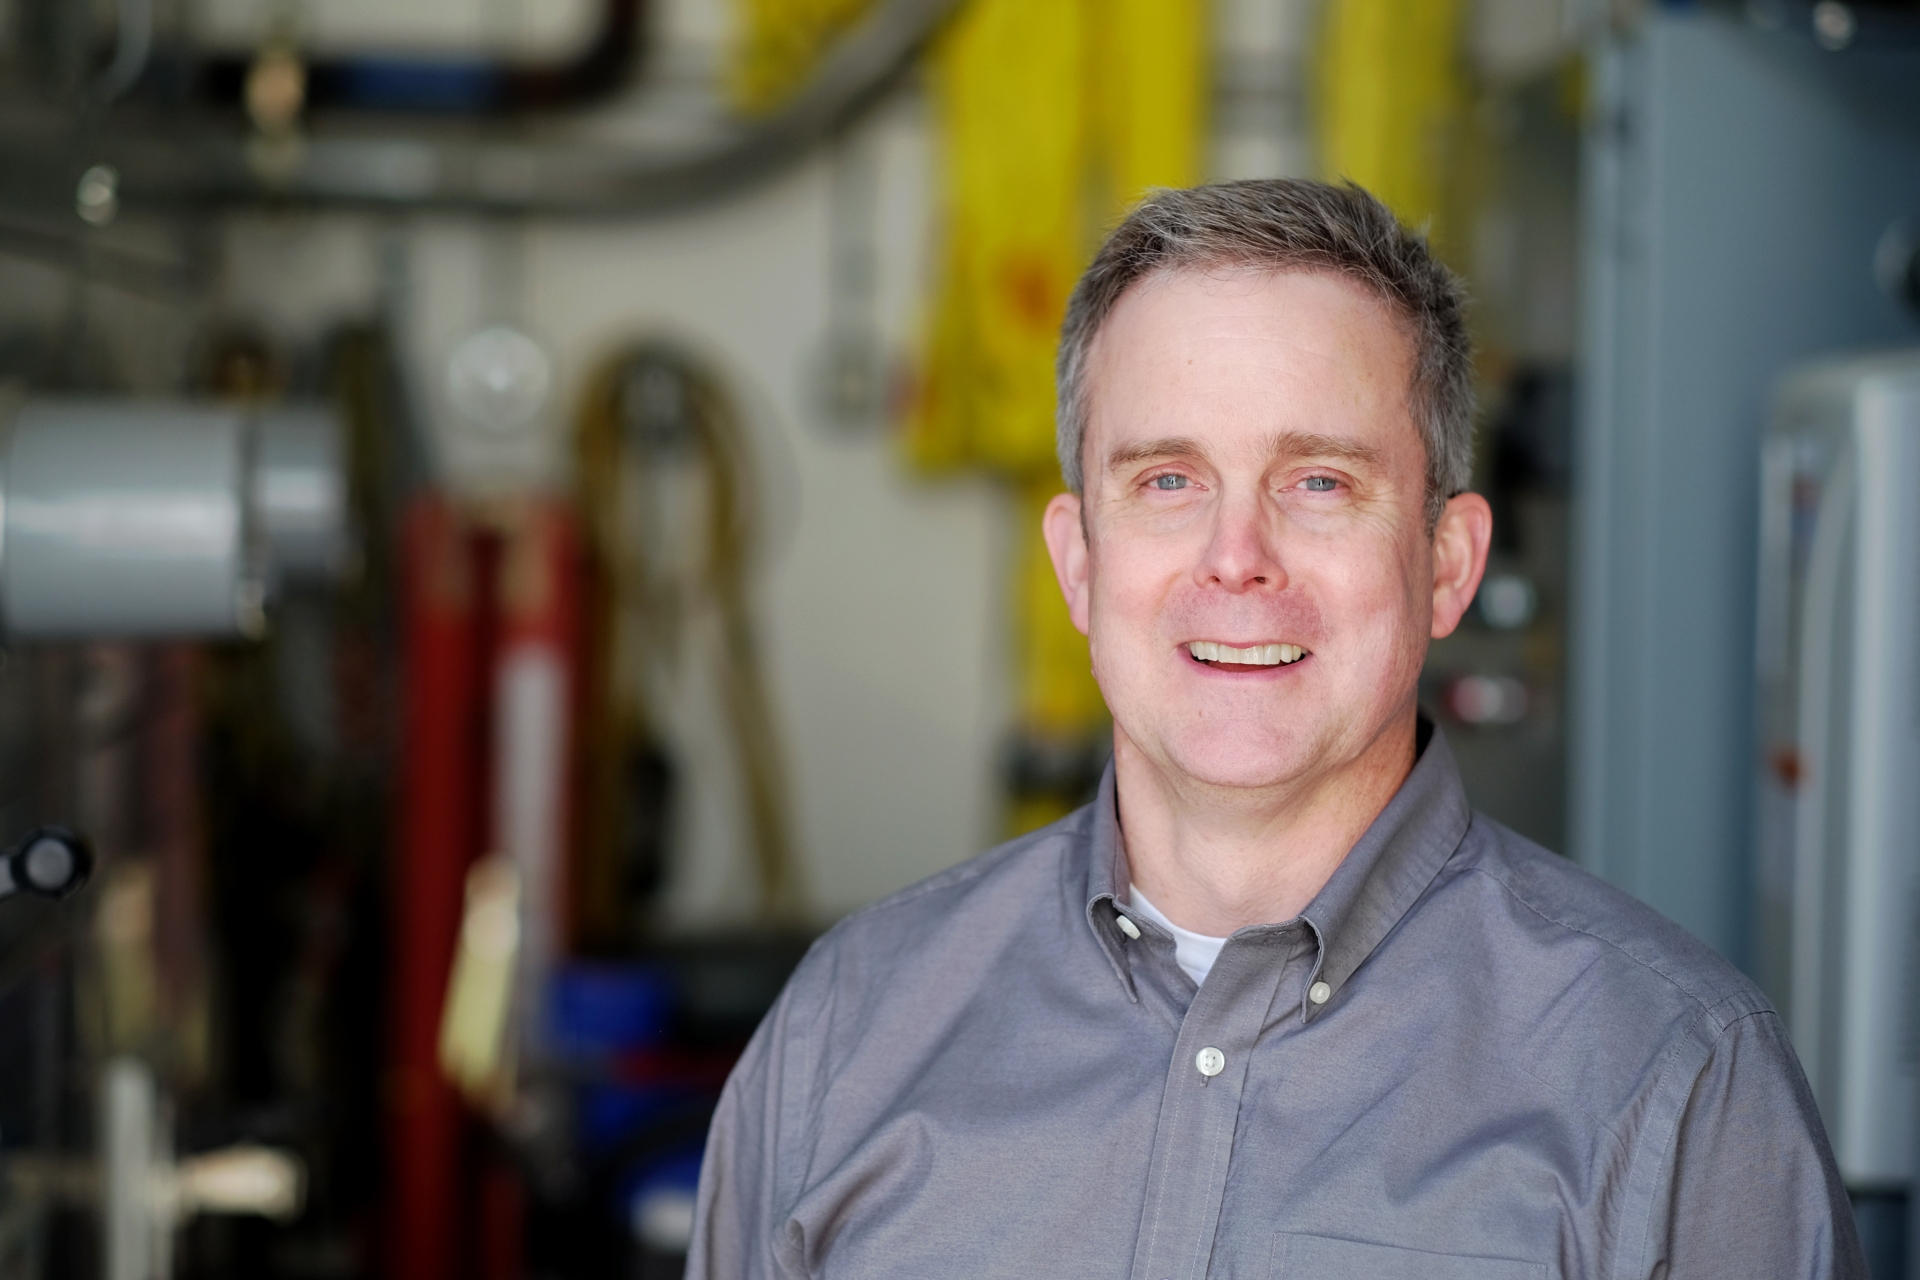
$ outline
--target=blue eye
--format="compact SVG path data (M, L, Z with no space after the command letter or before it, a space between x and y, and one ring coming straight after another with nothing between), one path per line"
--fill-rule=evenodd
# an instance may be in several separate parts
M1184 489L1188 483L1188 478L1178 474L1166 474L1155 477L1150 483L1154 488L1165 491Z
M1315 476L1307 479L1303 482L1306 489L1311 492L1329 492L1337 488L1337 482L1333 477Z

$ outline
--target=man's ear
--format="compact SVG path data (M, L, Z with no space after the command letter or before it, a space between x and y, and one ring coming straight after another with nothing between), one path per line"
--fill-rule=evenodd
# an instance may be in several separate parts
M1438 640L1452 633L1472 601L1483 576L1491 540L1492 512L1484 496L1465 492L1448 500L1433 534L1433 599L1431 637Z
M1089 580L1090 574L1090 558L1082 517L1082 498L1063 492L1051 499L1043 515L1043 533L1061 591L1068 607L1071 622L1083 635L1088 633L1090 616Z

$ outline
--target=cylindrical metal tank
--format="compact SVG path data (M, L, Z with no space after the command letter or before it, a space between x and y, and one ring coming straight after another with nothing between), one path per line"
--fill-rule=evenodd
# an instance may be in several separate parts
M72 399L29 401L15 414L0 455L0 627L19 637L242 635L260 632L267 591L283 577L323 575L338 565L345 544L343 487L334 422L323 408L291 408L257 414L237 407L155 402Z

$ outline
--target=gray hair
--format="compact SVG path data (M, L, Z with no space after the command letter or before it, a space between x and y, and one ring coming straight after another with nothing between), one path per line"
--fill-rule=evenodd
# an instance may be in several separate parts
M1154 192L1110 235L1076 286L1064 318L1056 368L1058 457L1067 488L1079 495L1084 487L1082 452L1089 408L1085 372L1093 343L1118 301L1133 284L1153 276L1180 271L1226 268L1335 273L1357 281L1397 309L1416 345L1409 404L1423 437L1427 459L1427 518L1432 526L1448 498L1465 490L1471 477L1475 400L1463 283L1432 254L1422 237L1402 226L1382 203L1359 187L1298 179L1263 179Z

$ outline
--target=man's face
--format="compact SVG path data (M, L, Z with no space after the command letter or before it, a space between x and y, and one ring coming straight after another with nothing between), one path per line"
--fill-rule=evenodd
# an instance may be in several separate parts
M1075 624L1089 636L1093 669L1123 738L1167 774L1217 786L1264 787L1308 781L1358 759L1395 727L1409 724L1428 638L1451 630L1476 587L1486 543L1484 520L1461 542L1453 503L1437 540L1425 523L1425 448L1408 406L1414 345L1388 306L1358 285L1330 274L1230 272L1152 277L1131 289L1112 312L1090 356L1084 512L1064 494L1048 512L1048 536Z

